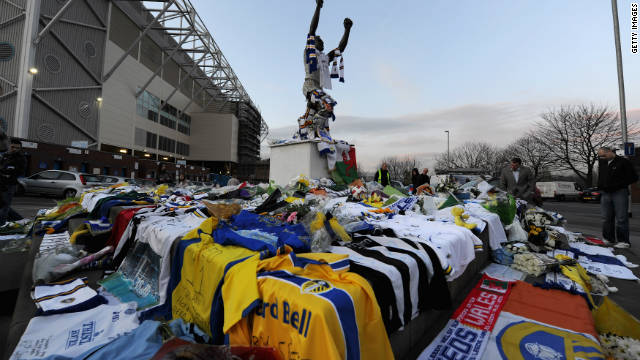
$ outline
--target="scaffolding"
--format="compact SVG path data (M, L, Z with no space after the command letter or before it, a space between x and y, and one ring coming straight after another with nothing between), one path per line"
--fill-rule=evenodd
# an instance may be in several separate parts
M239 162L253 161L259 159L259 144L268 132L268 126L260 114L259 108L255 105L202 20L189 0L139 1L114 0L113 4L134 20L142 30L136 39L110 69L104 71L103 82L108 79L145 36L151 37L168 55L163 57L161 62L152 75L138 91L136 95L141 94L166 65L172 60L181 68L194 83L191 89L191 100L181 111L185 112L194 101L208 112L223 113L235 113L239 120ZM186 77L181 76L173 92L164 99L165 103L183 86L183 81Z

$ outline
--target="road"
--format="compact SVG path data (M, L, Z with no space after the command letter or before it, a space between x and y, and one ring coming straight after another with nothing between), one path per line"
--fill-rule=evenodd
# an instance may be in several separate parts
M567 219L566 228L570 230L592 235L599 237L601 234L600 203L584 203L569 201L557 202L559 201L546 201L543 205L544 209L555 211L561 214ZM633 246L635 239L636 249L640 249L640 204L633 204L632 211L635 217L630 218L630 227L631 241Z
M46 209L51 208L55 206L58 199L51 197L46 198L33 196L20 196L14 198L12 204L12 208L21 215L25 218L33 218L36 214L39 209Z
M555 211L563 215L567 220L565 227L569 230L601 238L601 230L600 203L594 203L566 202L546 201L543 206L547 210ZM610 278L611 282L609 285L619 288L618 293L610 294L610 298L616 302L622 307L640 320L640 282ZM633 204L632 209L633 216L630 220L630 237L631 247L628 249L614 249L614 253L626 256L628 261L640 265L640 204ZM635 275L640 278L640 267L631 269Z

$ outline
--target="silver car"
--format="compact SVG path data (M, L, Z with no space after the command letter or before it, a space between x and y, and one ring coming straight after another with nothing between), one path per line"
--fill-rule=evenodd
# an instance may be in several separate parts
M131 179L125 177L115 176L106 176L102 175L104 176L100 176L102 184L107 185L107 186L112 185L123 183L130 181Z
M70 171L54 170L46 170L25 178L18 179L19 185L19 193L27 193L47 195L61 196L65 198L69 197L73 197L87 189L93 186L101 185L101 179L96 175L80 173Z

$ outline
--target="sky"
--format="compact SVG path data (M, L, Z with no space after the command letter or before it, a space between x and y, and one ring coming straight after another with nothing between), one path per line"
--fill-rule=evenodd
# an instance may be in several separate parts
M503 147L536 124L542 113L564 105L591 103L610 106L613 111L619 111L617 78L611 2L604 0L487 0L483 1L419 0L384 1L378 0L325 0L317 32L324 40L326 49L336 48L343 33L343 18L350 17L354 23L344 56L345 84L335 82L330 93L338 103L335 109L336 121L331 124L332 137L355 143L359 165L370 171L386 156L415 157L423 166L433 166L435 155L447 150L445 129L450 131L450 148L469 141L484 141ZM305 100L301 90L304 77L303 49L315 5L315 0L190 0L194 6L270 128L270 138L289 138L297 128L297 118L305 111ZM630 120L640 121L640 53L631 53L631 0L619 0L618 5L625 81L627 113ZM268 156L268 146L264 146L263 158Z

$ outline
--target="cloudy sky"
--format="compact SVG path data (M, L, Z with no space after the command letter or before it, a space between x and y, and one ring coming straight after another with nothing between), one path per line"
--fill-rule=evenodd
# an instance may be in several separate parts
M373 169L383 156L414 156L427 166L432 164L434 155L446 149L446 130L451 130L451 147L470 141L483 140L500 146L505 145L534 124L542 112L564 104L597 103L618 110L616 65L610 0L487 0L483 1L421 0L384 1L380 0L325 0L318 30L328 48L336 47L343 32L343 17L353 18L354 24L345 56L345 84L335 84L331 94L338 101L336 122L332 124L332 135L356 144L358 161L367 169ZM304 76L303 51L310 21L315 7L315 0L191 0L270 127L272 138L290 137L294 130L297 118L304 112L305 102L301 89ZM640 122L640 54L631 54L631 0L618 0L628 116Z

